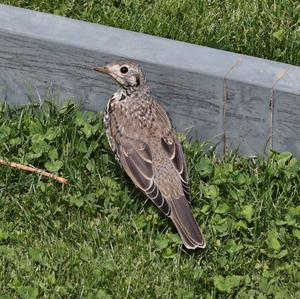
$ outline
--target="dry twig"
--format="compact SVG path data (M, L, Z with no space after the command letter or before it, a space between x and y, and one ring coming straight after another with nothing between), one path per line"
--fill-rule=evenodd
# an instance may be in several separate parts
M6 165L13 168L19 169L30 172L37 173L41 175L46 177L51 178L63 184L68 184L68 180L62 177L57 176L53 174L40 169L35 167L17 163L12 162L8 162L4 160L0 159L0 164Z

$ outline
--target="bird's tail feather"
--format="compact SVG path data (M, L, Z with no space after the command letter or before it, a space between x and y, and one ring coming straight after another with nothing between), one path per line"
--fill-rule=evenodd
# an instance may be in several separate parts
M183 197L180 198L172 200L172 211L170 216L180 235L183 241L185 246L189 249L194 249L198 247L203 249L206 245L204 237L200 230L198 225L193 215L187 199Z

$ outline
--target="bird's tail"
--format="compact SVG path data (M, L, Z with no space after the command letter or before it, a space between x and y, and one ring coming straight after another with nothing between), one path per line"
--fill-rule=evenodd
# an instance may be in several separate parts
M206 245L204 237L200 230L198 225L193 215L187 199L183 197L178 198L180 199L172 199L172 209L170 217L175 225L181 237L186 248L190 249L194 249L198 247L203 249Z

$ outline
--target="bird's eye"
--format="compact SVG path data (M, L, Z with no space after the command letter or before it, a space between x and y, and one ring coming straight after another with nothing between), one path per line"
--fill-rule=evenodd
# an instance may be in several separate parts
M128 67L124 66L122 66L120 70L120 72L124 74L128 72Z

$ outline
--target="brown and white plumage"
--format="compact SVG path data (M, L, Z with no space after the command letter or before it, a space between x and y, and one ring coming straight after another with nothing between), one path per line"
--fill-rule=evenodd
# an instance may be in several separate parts
M151 95L140 66L134 62L125 60L119 60L102 67L95 68L95 70L110 75L120 84L121 89L114 94L108 103L104 119L108 139L112 150L115 154L125 171L135 184L139 188L159 207L164 214L171 218L177 229L186 247L192 249L205 247L205 240L192 213L188 200L188 181L184 156L181 144L178 140L169 118L163 108Z

